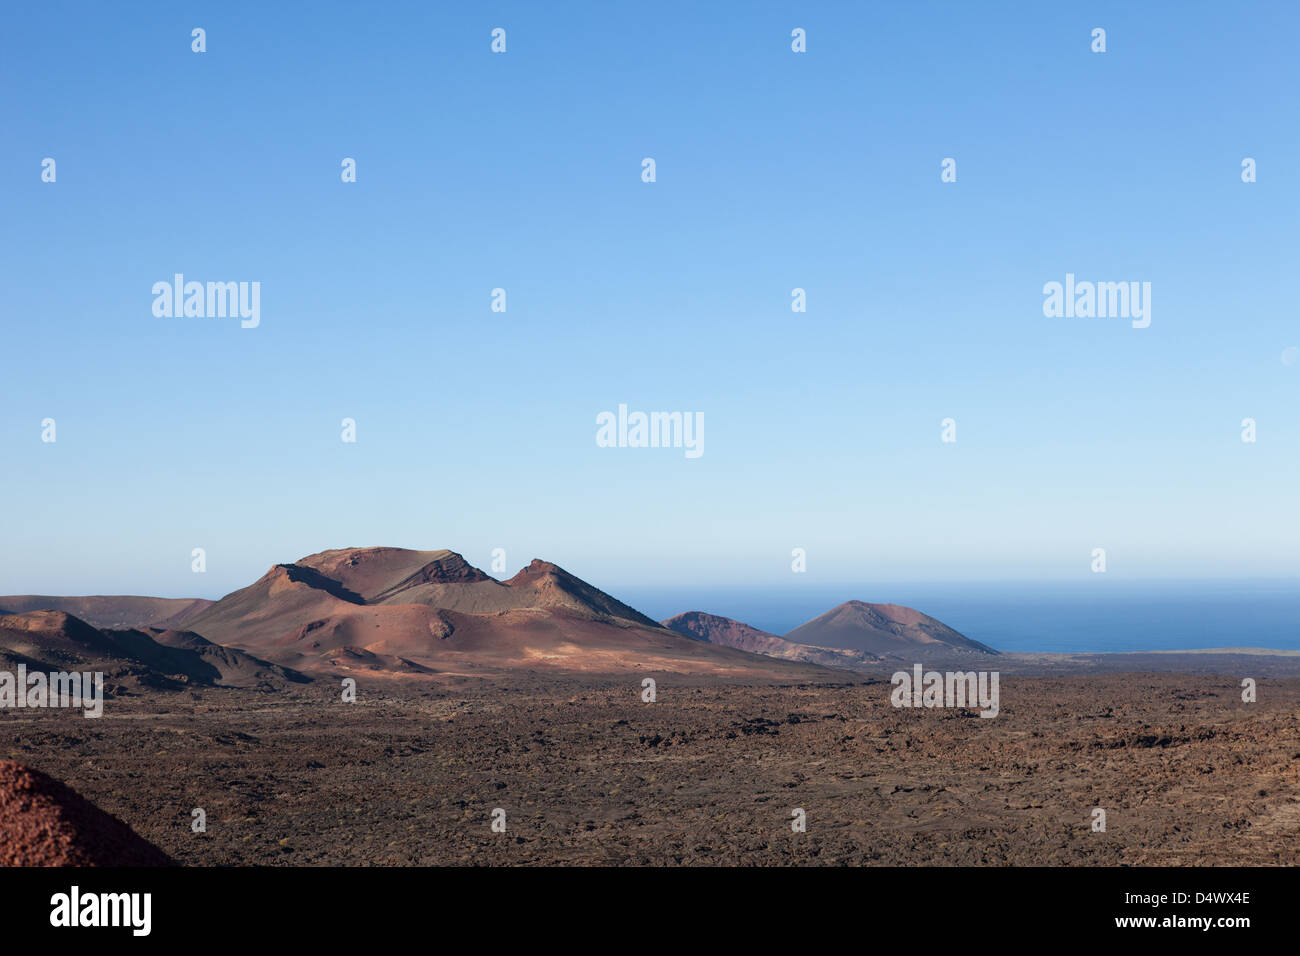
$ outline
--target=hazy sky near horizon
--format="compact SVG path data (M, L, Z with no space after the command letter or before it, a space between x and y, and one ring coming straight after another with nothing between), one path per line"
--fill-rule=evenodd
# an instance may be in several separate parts
M1300 375L1297 288L1300 210L1297 4L954 4L70 4L8 5L0 16L3 375L0 379L0 593L140 593L218 597L280 563L326 548L380 544L456 550L487 570L493 548L505 548L509 573L542 556L597 584L790 585L792 548L807 549L807 581L1087 580L1096 546L1117 579L1295 577L1300 569ZM190 280L260 282L260 326L245 330L235 318L156 318L152 286L178 273ZM597 447L596 415L619 407L703 414L703 450ZM1078 280L1151 283L1151 322L1043 316L1043 285ZM1107 30L1107 52L1090 52L1092 28ZM1242 183L1242 158L1256 159L1258 182ZM790 51L793 28L807 30L807 53ZM207 573L190 572L194 547L206 549ZM490 52L495 27L507 30L507 53ZM944 158L957 160L957 182L939 181ZM206 53L191 52L192 28L206 29ZM356 159L357 182L340 181L343 158ZM806 289L807 312L791 312L793 288ZM506 289L507 312L491 311L492 289ZM342 419L356 419L356 443L341 441ZM41 181L43 158L56 159L57 181ZM1242 442L1242 419L1256 420L1257 442ZM642 158L656 160L656 182L642 182ZM43 419L56 420L57 442L42 442ZM957 442L939 440L947 417L956 420Z

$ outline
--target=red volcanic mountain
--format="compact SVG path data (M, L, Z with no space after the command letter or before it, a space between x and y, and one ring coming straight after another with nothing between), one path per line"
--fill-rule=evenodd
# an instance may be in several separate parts
M876 655L908 658L924 655L934 656L951 653L997 654L995 650L966 637L944 624L914 609L890 604L871 604L849 600L786 634L786 640L823 647L847 649Z
M537 560L504 583L496 580L466 562L462 556L451 551L417 551L393 548L363 548L325 551L281 567L300 567L313 571L367 605L415 604L472 614L497 613L517 609L546 607L565 610L583 617L656 626L652 620L551 563Z
M186 627L219 644L238 647L306 671L336 668L402 673L482 674L522 668L557 669L600 673L627 670L661 670L761 676L795 676L789 665L683 637L551 563L535 560L508 581L494 580L451 551L417 551L394 548L351 548L326 551L273 567L256 583L226 596L188 620Z
M154 628L109 630L96 628L63 611L33 611L21 614L0 615L0 666L7 670L24 663L29 670L102 672L111 685L131 684L162 688L179 688L193 683L259 689L279 689L288 683L307 681L305 676L233 648L219 647L194 633Z
M735 620L703 612L694 611L680 614L662 622L663 626L678 633L713 644L784 659L835 667L851 667L880 661L878 656L857 651L812 646L788 640Z

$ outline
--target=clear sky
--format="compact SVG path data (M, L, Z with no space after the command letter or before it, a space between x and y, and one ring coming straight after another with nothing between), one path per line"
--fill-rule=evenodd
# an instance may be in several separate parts
M1300 343L1299 6L1293 3L707 3L117 4L6 4L0 19L0 259L3 373L0 377L0 592L219 595L282 563L323 548L379 544L456 549L482 568L504 547L510 572L538 556L603 586L790 582L791 548L806 548L809 581L1083 580L1098 546L1115 578L1295 577L1300 568L1300 363L1282 357ZM190 280L260 282L260 327L243 330L236 318L156 318L152 285L181 272ZM1072 273L1082 280L1151 282L1151 327L1116 318L1045 318L1043 285ZM702 413L705 452L596 446L596 415L618 408ZM207 549L207 574L190 572L192 548ZM940 442L940 421L956 419L957 442ZM1242 158L1256 159L1258 182L1242 183ZM1090 51L1093 27L1107 30L1105 54ZM807 53L791 52L793 28L807 30ZM939 181L944 158L957 160L957 182ZM357 160L357 182L340 181L343 158ZM206 29L206 53L191 52L192 28ZM341 441L341 419L356 419L357 442ZM507 290L507 312L490 310L492 289ZM807 312L791 312L793 288L806 289ZM506 29L507 53L490 51L495 27ZM56 182L41 181L43 158L56 159ZM1257 420L1257 442L1240 440L1246 417ZM642 182L642 158L656 160L656 182ZM56 442L41 441L44 418L56 420Z

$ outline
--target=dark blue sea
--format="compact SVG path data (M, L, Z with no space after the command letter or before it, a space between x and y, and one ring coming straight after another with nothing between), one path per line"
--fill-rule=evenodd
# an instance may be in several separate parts
M894 584L826 585L749 588L720 587L650 588L623 587L613 591L620 599L658 620L692 609L730 617L780 635L847 600L901 604L933 616L968 637L1005 652L1109 652L1227 647L1262 647L1300 651L1300 579L1260 581L1193 581L1143 583L1098 579L1081 584L1022 583L970 584Z

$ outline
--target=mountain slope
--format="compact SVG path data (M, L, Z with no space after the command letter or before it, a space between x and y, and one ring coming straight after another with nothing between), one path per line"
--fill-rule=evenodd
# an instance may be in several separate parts
M8 669L22 662L29 670L103 672L107 681L175 689L191 683L219 686L271 689L308 680L303 675L235 649L217 647L195 634L157 629L100 630L62 611L36 611L23 614L0 616L0 660Z
M293 566L309 568L354 593L366 605L417 605L472 614L488 614L520 609L552 607L596 620L627 621L651 627L657 626L654 621L553 564L536 559L508 581L498 581L468 563L462 556L449 550L419 551L395 548L351 548L326 551L300 559Z
M604 619L627 621L643 626L655 628L660 626L653 620L551 563L535 559L505 584L515 592L526 595L530 606L562 609L598 620Z
M995 650L967 638L941 622L913 609L891 604L871 604L855 600L841 604L784 635L787 640L804 644L857 651L881 656L906 657L952 653L997 654Z
M64 597L41 595L13 595L0 597L0 613L17 614L42 610L61 611L72 615L96 628L136 628L154 625L164 627L180 627L214 602L202 599L175 599L133 596L94 596Z
M834 667L853 667L880 661L877 656L856 651L812 646L788 640L735 620L703 612L694 611L679 614L662 622L663 626L680 634L713 644L784 659Z

